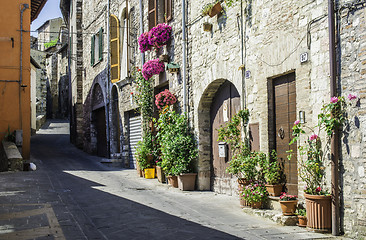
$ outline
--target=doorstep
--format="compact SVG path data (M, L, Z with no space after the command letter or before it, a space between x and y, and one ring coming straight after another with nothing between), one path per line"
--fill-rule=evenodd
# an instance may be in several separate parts
M265 209L253 209L249 207L244 207L243 210L246 214L262 217L267 219L272 220L272 221L285 226L296 226L298 221L298 217L296 215L294 216L284 216L282 213L281 207L279 201L279 197L275 197L269 196L269 198L266 204L265 205Z

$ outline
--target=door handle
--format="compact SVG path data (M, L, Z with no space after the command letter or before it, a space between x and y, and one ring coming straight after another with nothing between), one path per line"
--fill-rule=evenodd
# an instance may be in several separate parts
M278 137L281 137L279 138L284 139L285 132L282 126L281 126L279 130L278 131Z

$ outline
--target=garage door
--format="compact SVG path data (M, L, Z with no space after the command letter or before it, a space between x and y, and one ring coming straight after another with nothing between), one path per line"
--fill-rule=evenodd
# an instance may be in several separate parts
M137 144L142 138L142 133L141 116L139 115L130 114L129 123L129 147L130 151L129 152L130 168L136 168L136 150Z

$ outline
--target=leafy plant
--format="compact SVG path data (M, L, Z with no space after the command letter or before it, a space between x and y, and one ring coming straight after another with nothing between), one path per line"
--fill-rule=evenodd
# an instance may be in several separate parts
M273 185L281 183L284 177L283 176L283 162L279 162L278 158L277 160L277 155L275 150L273 150L271 154L271 156L267 156L264 160L264 166L263 170L264 174L264 178L267 183Z
M295 215L306 217L306 209L302 208L297 208Z
M15 144L16 138L16 133L15 131L11 132L10 130L10 126L8 124L8 128L7 133L6 133L4 138L8 141L10 142L14 142Z
M284 201L297 200L297 195L290 195L285 192L284 191L280 197L280 201Z
M143 171L146 168L152 167L154 165L154 161L153 161L156 150L154 141L154 137L151 132L148 132L144 135L142 140L138 142L136 150L138 164Z
M260 183L251 183L251 184L246 186L241 193L241 197L249 203L260 202L264 202L268 197L268 193L264 184Z
M192 162L197 159L198 153L197 144L193 134L189 126L188 121L186 116L177 114L175 111L171 111L166 107L160 114L158 121L158 131L157 135L160 145L162 163L161 164L163 169L166 174L174 176L184 173L192 172Z
M324 180L325 172L324 161L329 150L330 146L330 141L334 131L337 131L342 126L346 119L345 110L346 105L344 97L332 97L329 103L324 105L318 115L318 123L315 128L311 128L305 125L301 124L298 120L294 122L293 131L293 135L294 137L290 143L293 144L296 140L298 143L298 147L300 155L299 164L299 176L306 184L305 193L315 195L327 195L329 194L324 187ZM301 144L300 140L300 136L306 133L305 128L310 131L304 145ZM325 132L326 137L324 143L321 139L322 132ZM351 100L356 99L356 97L352 95L349 99Z

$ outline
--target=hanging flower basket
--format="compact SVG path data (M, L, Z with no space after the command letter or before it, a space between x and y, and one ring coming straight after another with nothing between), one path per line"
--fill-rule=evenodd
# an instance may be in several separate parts
M153 75L160 74L158 73L164 72L165 68L165 67L164 63L159 61L159 59L155 59L147 62L143 65L142 73L143 75L146 80L150 79Z
M171 38L172 27L164 23L161 23L151 29L148 33L148 40L149 44L157 49L158 49L164 45L166 45Z
M172 93L167 89L166 89L155 96L155 103L156 107L160 110L164 108L165 106L169 106L175 104L177 100L173 93Z
M142 33L138 39L139 47L139 51L140 49L141 53L143 53L149 50L151 50L152 46L149 44L148 37L148 32L144 32L146 33Z

